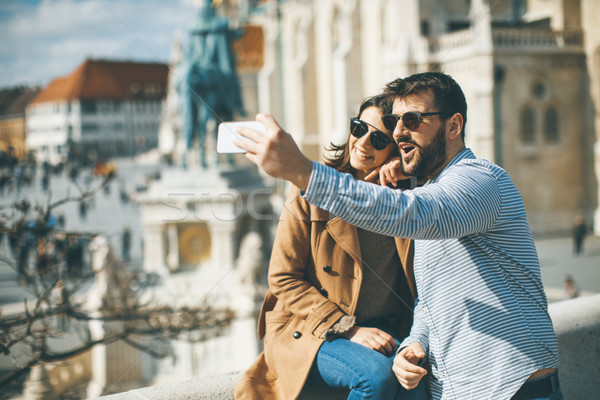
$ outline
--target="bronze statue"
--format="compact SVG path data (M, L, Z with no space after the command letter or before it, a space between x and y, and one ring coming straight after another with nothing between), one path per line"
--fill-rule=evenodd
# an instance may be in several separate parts
M183 166L187 169L189 150L193 148L195 139L199 140L200 163L203 168L207 168L206 148L207 123L211 120L215 121L215 128L220 122L233 120L235 114L244 115L243 106L240 87L235 67L235 57L231 48L231 42L242 34L237 30L229 29L229 19L217 16L215 8L211 6L212 0L203 0L203 5L200 9L195 27L191 30L189 47L182 64L179 89L182 109L183 131L186 142L186 151L183 157ZM228 161L232 163L232 157Z

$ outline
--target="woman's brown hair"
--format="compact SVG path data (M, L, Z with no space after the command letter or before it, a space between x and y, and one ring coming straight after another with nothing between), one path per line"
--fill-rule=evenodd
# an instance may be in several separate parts
M349 136L344 144L337 145L332 142L325 149L326 151L333 152L333 156L325 155L324 160L325 165L334 168L339 171L345 173L349 173L354 176L356 171L350 164L349 140ZM384 114L388 114L392 112L393 101L394 97L387 94L382 94L366 98L362 103L356 117L359 119L363 111L369 107L376 107Z

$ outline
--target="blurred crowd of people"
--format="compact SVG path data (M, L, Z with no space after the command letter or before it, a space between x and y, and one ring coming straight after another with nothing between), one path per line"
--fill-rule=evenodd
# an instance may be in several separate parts
M45 277L52 273L59 276L74 274L82 275L86 261L86 250L89 239L86 235L65 232L58 218L49 214L41 214L38 218L32 219L21 218L14 226L10 227L7 234L0 235L0 244L4 240L4 236L8 237L8 246L16 263L19 278L39 275Z
M94 177L101 177L106 178L117 173L117 168L115 164L107 161L93 152L91 152L84 157L63 157L58 163L50 163L46 160L39 162L32 152L23 157L17 158L13 151L0 151L0 196L13 192L19 193L25 187L29 187L36 184L37 174L41 174L39 183L43 191L48 191L52 176L59 176L66 170L70 180L77 181L82 177L84 184L89 184Z
M69 232L66 228L66 215L58 210L48 210L45 206L32 204L33 199L25 198L21 192L25 188L32 188L46 192L51 188L53 179L60 176L65 176L72 182L85 191L92 189L108 178L116 176L118 171L115 163L109 162L92 154L85 158L65 159L55 165L43 160L40 164L32 154L19 159L11 152L0 152L0 196L4 209L13 211L0 216L0 246L5 241L16 263L19 277L23 278L37 271L42 275L53 269L59 268L53 272L82 273L86 264L88 243L92 234L77 232ZM93 195L78 201L79 220L86 219L89 211L96 203ZM131 243L131 231L126 227L121 234L122 256L128 262ZM122 204L129 204L130 196L126 189L125 182L121 178L119 185L119 197ZM106 195L110 194L111 181L107 181L103 189ZM17 195L12 198L11 193Z
M0 196L3 196L7 192L20 191L23 186L29 186L34 183L37 170L36 160L31 154L26 157L19 159L15 156L13 151L6 152L4 151L0 151Z

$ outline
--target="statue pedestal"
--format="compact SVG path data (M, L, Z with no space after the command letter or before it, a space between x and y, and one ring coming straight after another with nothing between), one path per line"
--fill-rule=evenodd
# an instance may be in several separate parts
M160 180L154 183L145 197L155 197L164 194L165 190L169 191L173 189L191 191L213 191L216 189L238 189L242 192L256 188L265 186L255 167L249 166L233 166L212 167L207 169L193 168L186 170L178 168L172 168L163 170Z
M163 172L160 180L152 184L147 193L139 198L144 241L144 270L164 276L177 271L200 267L205 268L232 266L236 258L240 241L244 234L250 231L261 231L265 224L270 226L274 222L270 198L273 193L273 187L266 186L254 167L229 166L220 168L187 170L175 169L168 169Z
M228 372L247 368L260 351L254 327L246 328L255 324L263 293L257 293L257 287L264 289L266 285L266 273L271 239L270 234L272 226L276 223L271 204L274 188L266 185L254 167L224 166L207 170L197 169L189 170L171 169L163 171L160 180L153 183L146 194L139 198L144 244L144 271L160 275L160 285L156 288L154 301L179 305L197 305L206 300L216 307L230 307L237 315L227 333L223 336L198 343L177 342L172 344L177 356L174 367L171 360L165 362L165 368L158 367L159 375L167 371L176 379L202 375ZM169 376L158 376L159 381L169 381ZM240 357L240 348L244 349L244 357Z

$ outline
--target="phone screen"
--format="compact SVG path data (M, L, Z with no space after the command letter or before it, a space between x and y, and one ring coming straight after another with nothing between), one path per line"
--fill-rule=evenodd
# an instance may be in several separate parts
M233 141L237 138L244 140L247 140L236 133L236 129L241 126L257 130L263 133L266 133L266 127L261 122L255 121L240 121L236 122L224 122L219 124L217 142L217 153L245 153L246 151L233 144Z

